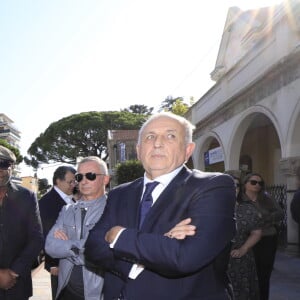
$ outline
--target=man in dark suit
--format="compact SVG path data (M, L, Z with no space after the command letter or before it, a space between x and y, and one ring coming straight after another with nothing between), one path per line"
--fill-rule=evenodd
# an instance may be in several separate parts
M300 250L300 167L299 165L296 169L297 187L298 185L298 187L293 196L290 207L290 210L293 220L298 223L298 242L299 252Z
M28 300L32 295L32 288L31 267L43 245L43 238L42 229L36 196L33 192L21 186L14 184L11 180L12 173L16 158L14 154L6 147L0 146L0 300Z
M52 227L55 223L58 216L63 206L67 204L72 202L73 192L76 183L75 180L76 169L70 166L59 166L55 171L53 175L53 188L47 193L39 200L39 206L42 223L43 227L43 231L45 239L46 239L48 233ZM58 270L59 260L52 257L45 253L45 268L51 275L51 279L52 299L55 299L57 289L58 281Z
M195 146L192 140L193 125L185 119L170 113L161 113L151 117L141 128L137 148L138 157L141 161L145 170L144 178L118 186L109 193L107 204L103 216L90 232L86 245L85 255L87 260L106 268L104 284L104 299L151 300L200 300L218 300L229 299L227 278L226 273L231 241L235 233L234 209L235 203L235 189L232 177L219 173L208 173L187 169L184 164L192 154ZM157 182L149 197L141 195L148 193L147 185ZM146 216L145 208L152 200L153 204Z

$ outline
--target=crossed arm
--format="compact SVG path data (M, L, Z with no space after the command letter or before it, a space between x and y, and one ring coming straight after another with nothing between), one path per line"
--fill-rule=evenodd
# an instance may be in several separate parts
M174 238L178 240L181 240L186 238L186 236L191 236L195 235L196 231L196 226L192 225L191 226L192 218L188 218L183 220L177 224L171 229L163 235L170 238ZM124 229L124 227L118 226L114 226L107 232L105 236L105 240L109 243L113 243L120 231Z
M112 192L104 212L100 220L90 232L85 247L86 258L96 264L101 265L111 272L118 272L126 277L131 264L140 264L161 274L174 276L194 272L211 262L230 241L235 233L235 225L233 214L235 201L233 184L232 188L225 179L216 183L214 179L202 189L194 189L194 193L188 193L186 201L178 203L174 202L169 209L163 212L163 217L155 222L154 227L150 233L137 230L120 212L123 202L119 202L121 196L119 191ZM114 242L112 251L108 245ZM170 219L176 220L175 227Z

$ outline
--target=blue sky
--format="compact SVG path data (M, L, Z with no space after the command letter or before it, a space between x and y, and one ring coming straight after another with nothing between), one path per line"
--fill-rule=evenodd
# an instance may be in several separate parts
M212 0L208 1L194 0L33 0L9 0L0 2L0 95L1 107L0 111L12 119L22 135L21 146L21 154L26 156L26 151L34 140L53 122L72 114L87 111L119 110L133 104L143 104L156 109L168 95L199 99L213 84L210 78L210 72L214 69L227 11L230 6L236 6L245 9L278 3L279 0Z

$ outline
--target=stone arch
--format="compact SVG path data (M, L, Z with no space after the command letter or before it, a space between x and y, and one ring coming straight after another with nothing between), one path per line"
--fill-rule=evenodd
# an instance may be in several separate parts
M205 165L204 156L205 152L209 150L211 145L214 143L218 144L222 149L224 157L224 165L225 163L225 157L226 155L224 149L223 143L220 137L216 132L212 131L201 137L201 142L200 140L197 144L196 151L195 151L197 158L197 165L196 165L198 169L205 170Z
M270 130L274 136L274 140L278 139L279 152L274 149L273 157L274 161L277 157L279 161L283 151L283 140L280 128L279 123L274 114L269 110L267 108L260 105L258 105L250 108L245 111L239 115L233 127L232 133L229 140L228 159L228 163L229 169L234 170L241 170L239 162L243 144L247 135L249 135L250 130L255 130L258 132L259 128L262 128L270 126ZM272 182L275 180L274 170L267 172L267 169L265 173L266 173ZM261 147L263 150L263 144ZM256 171L258 171L256 166Z
M300 98L298 98L298 102L293 112L289 121L287 138L286 143L286 148L285 157L292 157L299 156L300 142Z

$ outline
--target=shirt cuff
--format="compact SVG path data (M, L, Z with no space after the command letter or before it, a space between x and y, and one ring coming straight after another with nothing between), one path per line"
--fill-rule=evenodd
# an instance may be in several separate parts
M126 228L124 228L120 230L113 241L113 242L109 244L109 247L113 249L118 239L121 234Z

